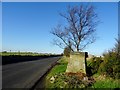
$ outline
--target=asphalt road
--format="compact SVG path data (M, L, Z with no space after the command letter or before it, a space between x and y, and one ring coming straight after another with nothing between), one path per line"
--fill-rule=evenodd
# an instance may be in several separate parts
M61 58L59 57L49 57L51 58L46 58L34 61L23 62L21 63L12 64L4 65L2 68L2 88L31 88L38 79L50 68L53 63L54 63L59 59Z

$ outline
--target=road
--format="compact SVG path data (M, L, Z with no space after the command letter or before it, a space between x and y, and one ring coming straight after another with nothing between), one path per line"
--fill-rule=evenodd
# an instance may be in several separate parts
M46 58L34 61L23 62L14 64L3 65L2 70L2 88L31 88L38 79L50 68L53 63L54 63L59 59L61 58L59 57L49 57L51 58Z

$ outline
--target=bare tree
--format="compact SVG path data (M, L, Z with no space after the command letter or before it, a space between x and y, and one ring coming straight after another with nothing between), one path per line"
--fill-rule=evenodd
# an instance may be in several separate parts
M70 48L73 51L78 51L82 50L89 44L93 43L95 40L96 39L94 33L96 30L96 26L97 26L99 21L98 20L97 14L96 14L94 9L96 9L91 5L89 5L85 6L82 5L78 6L68 6L67 11L66 13L60 13L60 17L61 16L67 21L66 25L60 25L60 24L56 26L56 27L52 29L51 33L59 38L54 40L54 44L55 44L62 48L66 46Z

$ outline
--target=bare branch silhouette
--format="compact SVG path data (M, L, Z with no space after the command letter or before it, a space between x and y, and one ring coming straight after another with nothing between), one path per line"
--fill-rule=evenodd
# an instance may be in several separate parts
M62 45L64 43L65 46L70 47L71 50L74 51L79 51L84 49L87 45L92 43L95 42L95 38L96 40L94 33L96 30L96 26L98 25L99 21L96 13L95 12L94 7L92 5L88 6L84 6L82 5L80 6L68 6L67 11L66 13L60 13L60 17L61 16L67 21L67 25L64 26L60 25L56 26L51 32L52 34L56 36L60 39L61 39L62 43L61 41ZM57 45L61 47L61 45L57 43L57 42L56 40Z

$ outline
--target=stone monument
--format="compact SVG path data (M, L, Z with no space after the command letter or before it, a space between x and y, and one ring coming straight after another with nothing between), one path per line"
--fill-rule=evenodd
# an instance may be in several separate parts
M88 57L88 53L86 52L71 52L70 55L70 59L69 59L66 71L66 73L72 72L73 73L78 73L79 72L87 74L86 73L86 58Z

